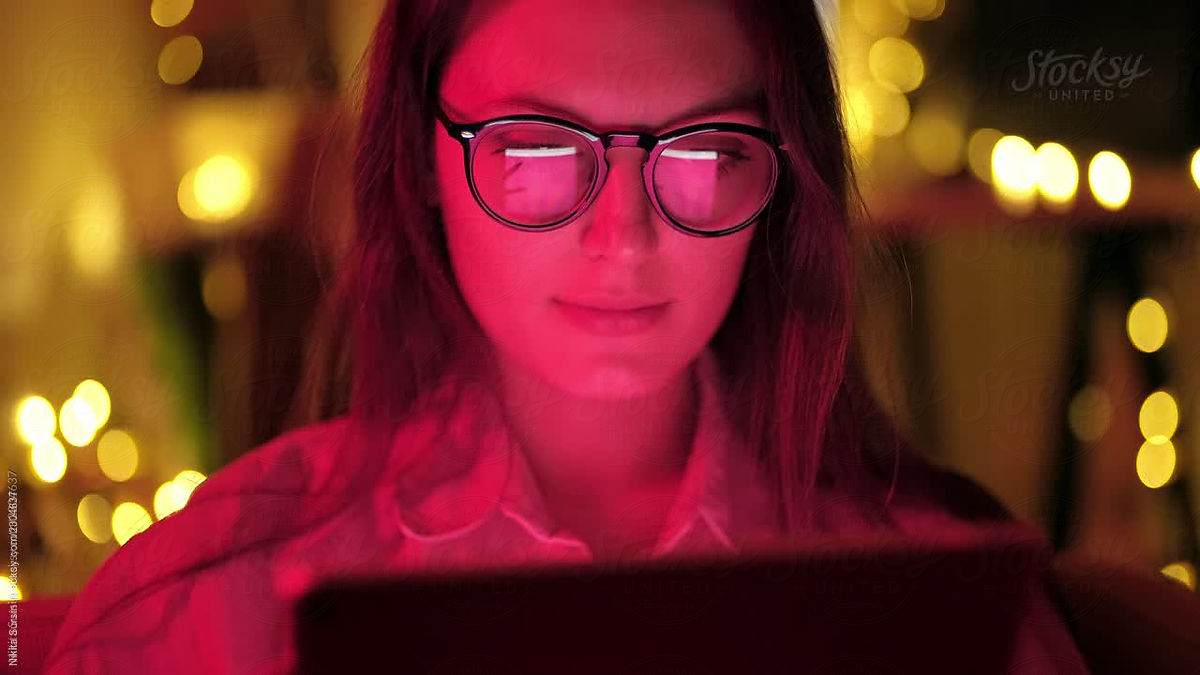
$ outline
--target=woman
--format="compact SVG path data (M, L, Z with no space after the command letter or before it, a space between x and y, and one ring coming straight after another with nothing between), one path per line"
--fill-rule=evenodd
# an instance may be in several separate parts
M954 524L1013 517L977 485L919 460L875 407L850 346L854 295L848 222L852 181L827 48L816 12L808 2L506 0L481 2L388 2L372 44L355 173L357 221L355 248L327 315L331 337L353 325L353 388L346 412L283 435L214 474L179 512L130 540L90 581L59 634L50 672L138 670L272 672L292 666L290 603L319 577L333 574L569 560L620 561L702 550L740 550L757 541L876 527L929 535ZM1037 596L1020 647L1023 657L1079 661L1071 638L1044 596Z

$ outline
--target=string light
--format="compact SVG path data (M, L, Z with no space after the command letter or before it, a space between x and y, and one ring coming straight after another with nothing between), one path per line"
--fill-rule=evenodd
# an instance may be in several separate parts
M1149 297L1140 299L1131 306L1127 316L1127 334L1134 347L1143 352L1149 353L1157 351L1164 345L1168 335L1168 320L1166 312L1162 305L1154 299Z
M53 406L46 398L39 396L28 396L19 403L14 416L17 428L18 434L26 443L33 444L39 441L51 438L55 432L57 424L55 411Z
M95 543L103 543L111 540L112 536L110 525L112 510L110 503L100 495L94 494L88 494L81 499L77 507L77 522L80 529L86 538Z
M59 415L60 427L63 438L72 445L80 447L90 443L98 429L97 418L96 414L86 400L72 395L61 407Z
M174 38L163 47L159 55L158 64L158 74L164 83L172 85L181 85L192 79L198 71L203 61L203 48L200 42L195 36L185 35Z
M125 431L118 429L110 429L102 435L97 446L97 460L101 470L107 477L116 482L123 482L129 480L135 474L138 464L138 450L134 439Z
M1047 142L1039 146L1035 152L1035 172L1037 188L1042 196L1054 206L1068 206L1074 199L1078 183L1078 169L1074 157L1066 147L1054 142Z
M64 476L67 465L67 455L61 442L57 438L51 437L37 441L31 448L31 465L35 475L41 480L47 483L54 483L58 481Z
M151 17L155 24L161 27L171 27L177 25L186 19L193 8L193 0L154 0L151 4Z
M1131 175L1123 159L1112 151L1101 151L1095 155L1089 163L1088 174L1090 188L1095 199L1101 206L1109 210L1118 210L1124 207L1128 200L1131 192Z
M123 545L132 537L150 527L153 522L145 508L134 502L125 502L120 504L113 510L111 524L113 535L119 544Z

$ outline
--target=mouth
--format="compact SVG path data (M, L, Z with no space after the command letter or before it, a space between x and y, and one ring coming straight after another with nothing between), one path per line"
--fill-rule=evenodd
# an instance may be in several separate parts
M624 308L604 308L565 302L555 298L554 303L562 317L575 327L594 334L609 336L620 336L637 334L648 330L661 321L671 303L645 304Z

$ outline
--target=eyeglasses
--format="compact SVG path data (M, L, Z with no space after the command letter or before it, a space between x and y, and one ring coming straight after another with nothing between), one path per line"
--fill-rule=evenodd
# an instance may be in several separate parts
M493 219L522 231L547 231L566 226L585 212L596 199L610 170L606 152L610 147L640 147L649 153L643 164L643 185L657 213L674 228L691 236L716 237L731 234L748 226L765 210L773 198L786 147L775 132L755 126L729 122L713 122L686 126L658 135L628 131L600 134L566 120L538 114L511 115L471 124L455 124L438 105L437 117L449 135L462 143L467 182L476 201Z

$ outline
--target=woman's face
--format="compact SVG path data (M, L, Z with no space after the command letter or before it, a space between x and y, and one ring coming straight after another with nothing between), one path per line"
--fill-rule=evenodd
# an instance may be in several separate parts
M466 182L461 145L435 125L438 199L443 216L452 263L460 291L506 367L518 366L566 393L613 400L653 391L692 362L719 328L736 292L755 224L725 237L699 238L680 233L657 215L643 187L642 166L648 154L640 148L616 147L607 151L611 169L598 198L584 214L566 226L547 232L521 232L492 219L475 201ZM704 121L729 121L764 126L761 112L751 107L686 118L686 112L739 93L754 94L762 90L762 75L755 51L738 30L735 16L723 3L706 0L515 0L501 3L480 16L447 66L440 93L450 119L463 124L518 113L554 114L503 98L537 99L569 113L556 114L599 132L640 129L656 133ZM560 302L585 302L598 295L668 303L650 327L615 335L580 319Z

